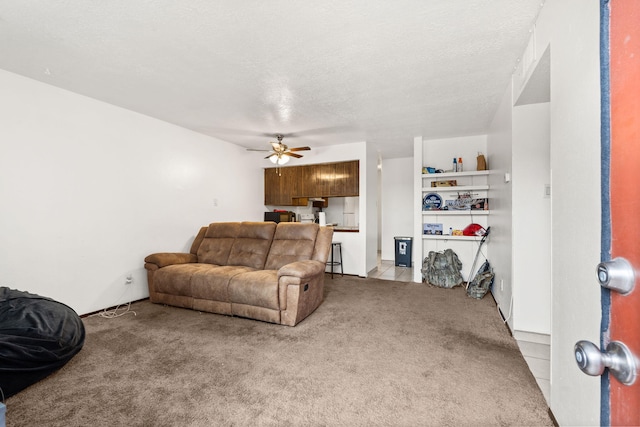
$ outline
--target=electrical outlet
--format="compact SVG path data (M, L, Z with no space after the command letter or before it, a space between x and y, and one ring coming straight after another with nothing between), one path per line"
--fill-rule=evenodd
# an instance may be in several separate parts
M125 280L125 284L128 285L132 283L133 283L133 278L131 274L130 274L128 275L127 275Z

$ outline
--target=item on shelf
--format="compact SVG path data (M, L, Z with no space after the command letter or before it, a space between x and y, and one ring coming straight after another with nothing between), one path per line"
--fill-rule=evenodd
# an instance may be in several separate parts
M443 233L443 224L439 223L427 223L423 224L423 234L426 235L442 235Z
M448 200L446 201L444 209L449 210L471 210L471 205L470 203L471 199L465 198L456 198L458 199Z
M472 199L470 205L470 209L473 210L487 210L489 209L488 204L488 199L486 198L480 198L476 199Z
M484 155L480 153L478 153L477 160L477 170L479 171L483 170L487 170L487 165L486 160Z
M431 181L431 187L452 187L457 186L457 180L442 180L438 181Z
M457 172L463 172L463 162L461 156L459 159L458 157L457 168Z
M486 233L487 235L487 230L486 230L480 225L476 223L471 223L466 227L464 228L463 233L464 236L485 236Z
M464 235L462 230L456 230L458 229L454 230L453 229L452 235L455 236L462 236Z
M457 160L454 156L453 161L453 167L452 172L457 172Z
M441 209L442 205L442 199L440 195L436 193L427 193L423 198L422 203L422 207L423 211L433 210L437 210Z
M436 169L432 167L423 167L422 169L422 173L425 174L427 174L436 173Z
M472 198L476 194L468 193L463 193L459 194L457 198L452 200L447 200L445 203L444 209L449 210L488 210L488 204L486 198Z

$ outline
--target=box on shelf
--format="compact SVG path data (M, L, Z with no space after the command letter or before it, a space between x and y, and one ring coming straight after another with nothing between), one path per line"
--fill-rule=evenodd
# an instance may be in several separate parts
M479 198L477 199L472 199L470 205L470 209L473 210L488 210L489 208L488 199L486 198Z
M474 199L468 198L457 198L459 199L446 200L445 205L445 210L488 210L488 198L478 198Z
M450 200L446 200L445 203L445 209L448 210L471 210L471 206L470 203L471 199L463 198L458 198L456 199Z
M423 224L423 234L426 235L442 235L443 233L443 225L440 223L427 223Z
M438 181L432 181L431 183L431 187L452 187L457 186L457 180L440 180Z
M480 153L478 153L477 160L477 165L476 170L480 171L484 170L487 170L487 164L486 159L484 155Z

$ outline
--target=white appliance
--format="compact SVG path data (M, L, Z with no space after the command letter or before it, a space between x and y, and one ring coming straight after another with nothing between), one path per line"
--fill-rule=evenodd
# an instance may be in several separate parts
M319 225L322 226L326 226L326 213L324 212L320 212L318 213Z
M315 222L315 218L313 214L299 214L299 221L302 223L313 223Z

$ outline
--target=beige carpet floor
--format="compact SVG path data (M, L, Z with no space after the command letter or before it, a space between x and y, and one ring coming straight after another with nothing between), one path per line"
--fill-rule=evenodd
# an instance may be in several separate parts
M85 317L87 336L84 349L59 371L7 400L7 426L384 426L551 426L546 403L514 341L498 314L491 295L477 301L466 296L463 288L441 289L420 284L337 276L332 280L327 276L324 303L309 317L294 328L158 305L143 301L132 304L133 314L111 319Z

